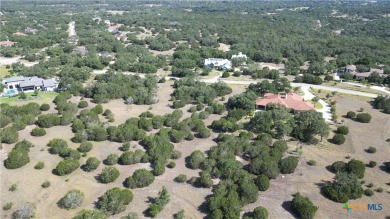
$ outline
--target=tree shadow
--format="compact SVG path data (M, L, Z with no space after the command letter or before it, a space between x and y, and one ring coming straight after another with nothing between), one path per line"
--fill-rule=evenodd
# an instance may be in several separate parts
M384 162L383 165L379 166L379 169L385 172L390 173L390 167L389 169L390 165L390 162Z
M209 200L212 196L213 195L208 195L205 197L205 201L202 204L198 206L197 210L198 210L202 213L208 214L207 215L207 216L203 218L209 219L207 218L211 218L209 214L210 214L209 208L208 207L207 200Z
M298 219L299 218L297 214L293 211L291 204L292 204L292 201L286 201L282 203L282 205L283 209L284 209L291 214L294 218Z
M332 166L333 165L328 165L324 168L327 170L332 173L334 173Z
M330 184L331 182L323 180L321 182L317 183L314 184L318 187L319 187L320 191L320 194L326 198L327 198L325 191L326 186Z

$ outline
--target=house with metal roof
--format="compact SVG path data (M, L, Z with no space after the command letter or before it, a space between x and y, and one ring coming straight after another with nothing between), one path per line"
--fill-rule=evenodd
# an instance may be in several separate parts
M2 83L6 86L5 91L9 90L24 91L32 91L36 90L49 91L55 91L58 86L58 83L55 78L47 79L43 79L35 76L31 77L18 76L14 77L8 78L2 81Z

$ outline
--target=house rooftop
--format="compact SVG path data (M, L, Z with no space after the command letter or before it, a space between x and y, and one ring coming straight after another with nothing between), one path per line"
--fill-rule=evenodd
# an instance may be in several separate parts
M11 45L11 46L17 43L12 41L6 40L8 41L0 41L0 46L7 46Z
M24 81L25 79L25 77L21 76L17 76L15 77L11 77L4 80L3 83L8 83L13 82Z
M306 102L304 101L302 97L297 94L293 93L281 94L266 93L263 98L260 98L256 100L256 105L265 107L266 105L271 103L274 104L279 104L284 106L287 108L292 109L296 111L306 111L310 110L315 109L314 105L312 103Z

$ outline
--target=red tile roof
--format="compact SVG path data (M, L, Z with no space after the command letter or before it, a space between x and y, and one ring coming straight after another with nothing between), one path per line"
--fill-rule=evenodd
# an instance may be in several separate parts
M266 93L263 98L260 98L256 100L256 105L259 106L265 106L270 103L283 105L287 108L289 108L298 111L306 111L310 110L315 109L313 104L308 102L305 102L302 97L297 94L293 93L283 94L278 94Z

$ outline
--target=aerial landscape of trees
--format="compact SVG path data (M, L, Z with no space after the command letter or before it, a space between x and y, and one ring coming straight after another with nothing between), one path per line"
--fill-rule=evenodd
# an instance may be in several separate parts
M275 1L256 2L212 1L74 1L65 0L19 1L5 0L1 7L2 30L0 41L13 41L15 45L1 47L0 78L36 76L45 79L54 78L59 87L54 91L39 89L30 92L13 85L19 92L13 95L2 94L0 108L0 148L3 152L4 185L10 188L2 196L4 214L0 217L23 218L43 217L52 211L55 216L102 219L114 217L124 219L144 217L161 218L211 217L216 219L239 218L249 219L283 217L282 208L294 217L304 218L331 217L335 214L320 207L332 202L343 203L366 196L386 200L385 181L372 179L390 171L390 162L379 157L386 153L382 137L388 134L386 128L381 132L381 137L357 149L364 132L378 134L374 127L382 125L381 117L390 113L390 97L381 91L390 86L390 37L385 30L390 29L388 1L360 3L353 2ZM325 94L319 89L311 101L317 109L305 111L293 110L279 104L268 104L265 111L257 108L256 101L267 93L278 94L295 93L306 99L306 87L329 87ZM229 59L233 69L204 64L208 58ZM346 72L347 65L355 65L358 72L374 72L363 79ZM367 94L361 99L334 90L347 88ZM360 87L338 81L336 73L340 73L342 80L360 82ZM329 110L323 101L329 104L332 120L325 119L323 112ZM70 36L71 22L75 25L75 35ZM9 90L4 81L0 88L3 92ZM287 188L280 186L286 182L293 184ZM231 58L242 53L246 58ZM56 199L45 199L47 193ZM276 198L271 195L283 190ZM321 174L328 170L329 178ZM43 209L45 204L55 209ZM316 174L315 183L311 177Z

